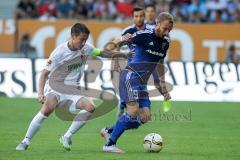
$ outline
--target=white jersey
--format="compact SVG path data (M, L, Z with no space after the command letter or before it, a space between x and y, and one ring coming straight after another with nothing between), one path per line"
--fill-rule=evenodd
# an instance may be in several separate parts
M66 42L64 43L59 45L51 54L49 58L45 67L46 70L50 71L49 77L50 76L52 72L60 66L65 64L71 60L74 58L79 56L83 57L81 62L71 64L68 63L67 66L69 70L69 74L65 77L63 77L64 79L64 84L69 85L79 85L79 82L83 73L88 56L91 55L92 52L94 48L91 44L87 43L85 44L81 50L74 51L70 50L68 46L68 42ZM45 88L45 95L50 92L51 89L50 88L47 80Z

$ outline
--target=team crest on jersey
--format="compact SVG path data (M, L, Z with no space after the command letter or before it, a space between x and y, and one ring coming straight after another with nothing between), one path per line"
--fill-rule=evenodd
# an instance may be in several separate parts
M152 42L150 42L149 45L154 46L154 43Z

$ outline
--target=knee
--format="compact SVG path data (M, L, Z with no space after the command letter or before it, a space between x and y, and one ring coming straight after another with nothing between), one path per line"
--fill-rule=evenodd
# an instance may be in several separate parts
M129 109L127 110L130 115L133 116L137 116L138 114L138 109L136 108L132 109Z
M139 112L139 106L137 102L131 102L127 104L127 109L128 113L132 116L137 116Z
M93 113L95 109L95 106L93 104L89 103L90 104L86 104L84 107L85 110L91 113Z
M93 113L95 109L95 108L94 104L89 101L90 100L81 99L77 102L76 107L76 108L83 109L91 113Z
M46 103L44 103L41 109L41 113L43 113L43 115L48 116L54 111L54 106L50 104Z

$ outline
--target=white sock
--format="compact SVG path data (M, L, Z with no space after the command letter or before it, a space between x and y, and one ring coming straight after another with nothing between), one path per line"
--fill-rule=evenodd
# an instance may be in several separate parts
M81 110L77 115L73 121L67 132L64 134L64 138L65 137L69 138L81 128L86 124L87 120L91 117L92 113L85 110Z
M23 142L27 142L25 143L30 144L30 141L34 135L35 135L40 128L42 123L47 117L40 112L32 119L32 120L29 126L24 139Z

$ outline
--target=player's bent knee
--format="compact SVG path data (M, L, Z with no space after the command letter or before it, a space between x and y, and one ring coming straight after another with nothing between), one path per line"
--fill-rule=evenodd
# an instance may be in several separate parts
M127 111L130 115L134 116L138 115L138 109L127 109Z
M79 99L76 105L76 108L83 109L91 113L94 112L95 108L94 104L89 100L88 99L83 97L84 98Z
M137 102L129 102L131 103L127 103L127 111L130 115L134 116L138 115L139 111L139 106Z
M42 107L41 110L40 110L43 115L48 116L54 111L54 107L50 105L45 103Z
M89 112L92 113L94 112L95 108L93 104L89 104L85 106L84 105L84 109Z
M56 95L50 93L50 95L49 93L46 97L46 100L43 105L40 111L46 116L49 116L54 110L58 102Z

